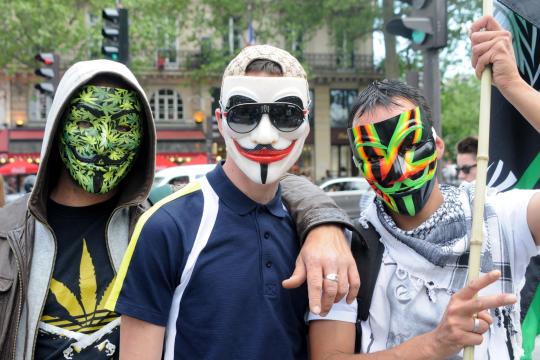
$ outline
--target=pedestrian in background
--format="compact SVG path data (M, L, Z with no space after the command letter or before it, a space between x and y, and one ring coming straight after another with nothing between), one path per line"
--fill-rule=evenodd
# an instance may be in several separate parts
M457 153L456 162L456 172L459 180L462 181L473 182L476 180L477 166L478 138L473 136L468 136L459 141L456 146Z

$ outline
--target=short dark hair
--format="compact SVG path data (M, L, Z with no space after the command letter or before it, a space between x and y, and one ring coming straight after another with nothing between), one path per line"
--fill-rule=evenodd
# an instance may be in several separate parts
M386 79L381 81L374 81L363 89L359 94L349 113L348 128L352 127L354 120L365 113L374 111L376 107L382 106L388 108L398 105L397 100L402 99L408 100L417 106L420 106L423 112L424 119L428 125L432 126L431 110L425 98L418 89L399 81Z
M251 72L264 72L270 75L279 76L283 76L283 70L280 64L274 61L266 59L255 59L246 66L245 73L247 74Z
M472 154L476 155L478 151L478 138L474 136L467 136L458 142L456 146L457 152L459 154Z

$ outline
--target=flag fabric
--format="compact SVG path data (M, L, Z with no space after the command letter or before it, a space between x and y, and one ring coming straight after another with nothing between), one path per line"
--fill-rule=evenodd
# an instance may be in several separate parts
M495 187L502 191L517 188L525 189L540 188L540 135L501 94L494 86L492 90L490 149L489 153L490 161L488 172L488 186ZM521 76L534 88L540 91L540 0L496 0L494 4L494 15L497 20L504 28L512 33L517 64ZM540 334L540 289L538 285L540 281L540 256L536 256L531 260L526 273L526 282L521 293L521 311L524 355L521 359L531 359L536 337Z
M252 20L251 22L250 20L249 22L247 32L247 36L246 45L244 46L249 46L257 44L256 43L256 38Z
M490 144L490 165L488 173L488 186L495 187L502 191L512 188L540 188L540 135L504 98L497 89L493 87L491 114L492 114ZM521 76L536 89L540 91L540 2L536 0L499 0L495 5L495 16L501 25L512 33L516 59ZM532 24L527 18L537 22ZM514 12L514 6L520 13ZM523 17L522 13L528 17Z

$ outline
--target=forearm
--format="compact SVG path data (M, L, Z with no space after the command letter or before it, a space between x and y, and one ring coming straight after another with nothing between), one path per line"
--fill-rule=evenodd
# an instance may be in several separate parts
M319 225L332 223L336 224L340 224L349 229L353 230L354 226L345 212L337 206L333 200L329 197L318 187L305 178L289 174L287 174L280 180L283 198L296 224L297 232L303 241L310 230Z
M435 349L436 339L434 332L426 333L415 337L393 348L377 352L366 354L353 354L355 337L355 324L328 320L316 320L310 322L310 332L309 336L311 355L311 360L353 360L357 359L387 360L392 360L396 359L405 360L435 360L447 358L453 354L453 352L443 351L443 347Z
M417 336L410 340L393 348L377 352L366 354L346 354L334 353L324 358L328 360L432 360L445 359L446 357L436 355L436 352L431 349L431 345L433 341L430 333Z
M520 113L539 133L540 131L540 92L537 91L528 84L521 78L519 78L507 86L498 88L502 94Z
M161 359L162 353L165 328L161 326L156 325L124 315L121 318L120 345L120 360L156 360Z

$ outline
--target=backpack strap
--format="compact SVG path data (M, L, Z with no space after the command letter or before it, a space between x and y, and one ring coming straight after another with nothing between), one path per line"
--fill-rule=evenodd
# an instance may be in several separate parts
M351 249L354 258L361 278L361 285L357 297L358 308L356 326L356 331L355 352L360 354L362 333L361 322L367 320L374 290L381 264L384 250L384 246L380 241L380 236L371 223L368 223L368 229L364 228L357 220L355 224L356 229L359 234L354 233L352 238Z

